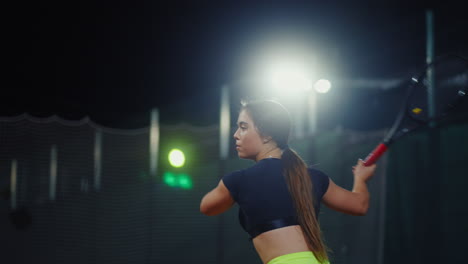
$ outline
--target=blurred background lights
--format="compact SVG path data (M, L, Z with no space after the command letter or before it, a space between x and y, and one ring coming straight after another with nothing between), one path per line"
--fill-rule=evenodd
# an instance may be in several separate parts
M319 79L314 85L314 89L319 93L327 93L331 88L331 84L329 80L323 79Z
M177 149L172 149L170 152L168 157L169 159L170 164L174 167L181 167L184 165L185 161L185 156L183 152L181 150Z
M187 189L191 189L192 187L192 182L190 178L191 177L186 174L180 174L178 178L179 186L182 188Z
M185 189L191 189L193 185L192 182L191 177L187 174L183 173L179 173L165 172L163 176L163 182L167 185L171 187L179 187Z
M174 174L174 173L169 172L165 172L163 176L163 179L164 183L172 187L175 187L177 184L177 180L175 175Z
M311 87L311 82L306 73L305 68L299 64L292 63L285 62L281 63L272 64L268 69L266 77L274 88L281 91L302 90L309 90Z

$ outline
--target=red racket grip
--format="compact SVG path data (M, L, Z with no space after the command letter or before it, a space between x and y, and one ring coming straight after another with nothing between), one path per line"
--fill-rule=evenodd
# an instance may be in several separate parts
M388 148L384 143L380 143L366 158L363 162L365 166L369 166L375 163L379 158Z

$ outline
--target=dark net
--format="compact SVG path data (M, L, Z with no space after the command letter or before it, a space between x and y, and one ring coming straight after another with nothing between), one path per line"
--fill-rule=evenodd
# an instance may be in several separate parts
M157 175L150 174L150 129L122 130L103 128L89 121L73 122L57 119L35 119L25 116L14 118L4 118L0 122L0 233L1 263L256 263L262 263L247 235L239 226L236 205L223 215L211 217L200 214L199 207L202 197L216 186L223 173L253 165L252 161L238 159L233 147L230 158L222 168L218 160L219 146L218 126L198 127L187 125L161 126ZM440 251L431 254L443 254L448 262L462 262L462 244L458 237L466 236L467 211L460 198L467 184L468 145L466 138L468 127L462 124L441 130L439 162L441 169L437 184L442 202L438 208L421 207L427 194L417 183L435 181L424 173L431 169L426 154L426 144L419 134L408 137L403 143L397 143L378 163L379 168L369 185L371 205L367 216L358 217L341 214L323 206L319 218L326 244L334 251L330 255L332 263L417 263L418 257L428 253L424 250L432 241L426 217L437 214L441 231L437 235ZM349 131L330 131L310 138L294 141L290 144L308 163L328 174L339 186L351 190L353 182L351 167L380 141L386 131L363 132ZM181 148L186 154L186 166L176 169L168 165L167 154L171 148ZM164 178L167 172L177 175L188 174L189 181L188 188L173 186Z

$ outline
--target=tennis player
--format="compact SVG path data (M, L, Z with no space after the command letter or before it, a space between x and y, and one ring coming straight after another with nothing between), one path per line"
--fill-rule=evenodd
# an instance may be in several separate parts
M321 202L333 210L352 215L361 216L366 214L369 206L369 193L366 183L373 175L377 165L365 167L361 159L352 168L354 179L353 191L348 191L335 184L324 172L308 166L304 161L288 144L291 126L291 119L288 110L278 102L273 100L258 100L248 102L242 101L237 123L237 129L234 135L239 158L252 160L256 163L248 168L231 172L223 176L218 185L201 199L200 210L203 214L210 216L221 214L230 208L237 202L239 206L239 221L241 226L249 235L259 256L264 264L323 264L330 263L328 255L331 251L324 243L318 220Z

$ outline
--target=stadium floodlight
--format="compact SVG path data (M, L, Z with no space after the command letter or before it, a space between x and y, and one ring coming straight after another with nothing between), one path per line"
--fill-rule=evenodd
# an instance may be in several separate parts
M319 79L314 85L314 89L319 93L327 93L331 88L331 82L329 80L323 79Z
M308 91L311 87L311 81L308 77L304 67L299 64L285 61L286 62L280 62L270 65L270 67L267 71L267 79L274 88L282 92L301 91Z

